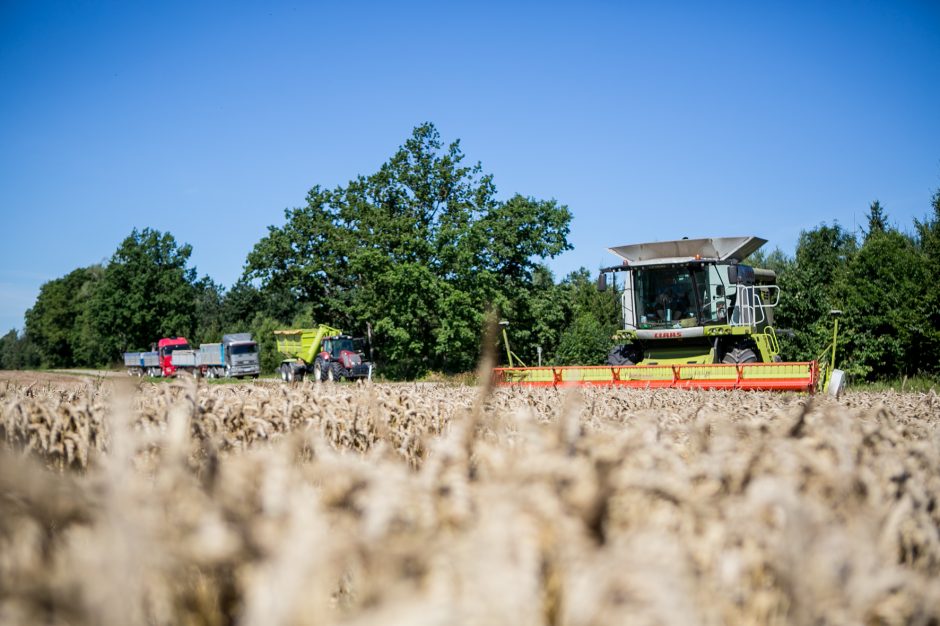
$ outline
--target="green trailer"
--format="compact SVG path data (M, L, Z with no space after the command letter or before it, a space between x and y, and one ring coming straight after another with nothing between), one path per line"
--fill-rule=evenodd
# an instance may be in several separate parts
M284 357L278 370L282 380L286 382L300 381L309 376L314 382L349 380L371 380L374 366L365 359L364 354L353 337L345 334L340 329L322 324L315 328L286 329L274 331L277 349Z

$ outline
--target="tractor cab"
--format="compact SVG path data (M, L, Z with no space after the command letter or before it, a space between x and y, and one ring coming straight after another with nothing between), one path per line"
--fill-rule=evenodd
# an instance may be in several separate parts
M328 353L331 359L338 360L343 352L357 352L353 337L346 335L337 336L324 338L322 346L322 351Z

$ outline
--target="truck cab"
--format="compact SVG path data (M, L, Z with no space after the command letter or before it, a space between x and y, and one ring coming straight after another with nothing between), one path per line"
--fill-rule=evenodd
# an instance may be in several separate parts
M246 376L257 377L260 373L260 366L258 345L253 339L250 333L234 333L223 335L222 343L225 348L225 374L230 377L240 378Z
M175 376L177 369L173 362L172 353L178 350L190 350L190 346L188 340L181 337L172 337L170 338L163 338L158 341L157 348L158 355L161 371L164 377Z

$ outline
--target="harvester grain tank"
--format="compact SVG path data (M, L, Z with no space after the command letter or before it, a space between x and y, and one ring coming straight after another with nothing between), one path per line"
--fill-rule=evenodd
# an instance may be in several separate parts
M745 265L741 262L767 242L755 236L675 240L619 246L609 249L622 260L620 264L602 269L598 288L615 288L620 296L622 320L606 366L523 368L497 368L494 374L498 383L538 385L613 385L635 387L667 387L812 391L829 377L817 362L781 362L778 338L773 325L773 311L780 299L774 272Z
M322 324L315 328L274 330L277 349L285 358L279 368L280 377L286 382L301 380L308 375L315 381L339 381L343 379L371 379L373 368L372 364L365 360L362 350L357 349L357 341L352 336L343 334L342 330Z

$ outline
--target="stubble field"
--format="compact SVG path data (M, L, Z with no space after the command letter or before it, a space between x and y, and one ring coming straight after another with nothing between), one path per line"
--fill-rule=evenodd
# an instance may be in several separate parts
M607 390L568 391L493 389L440 385L207 385L185 380L167 384L13 378L0 383L0 624L341 624L346 625L429 624L926 624L940 624L940 398L935 394L851 393L839 400L756 393Z

